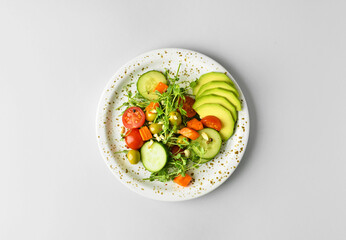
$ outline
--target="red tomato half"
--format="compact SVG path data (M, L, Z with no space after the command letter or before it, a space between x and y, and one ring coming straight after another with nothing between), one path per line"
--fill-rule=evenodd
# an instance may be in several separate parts
M186 115L189 119L190 118L196 115L196 112L192 107L195 102L195 99L192 98L188 96L185 96L185 102L184 100L182 108L186 111Z
M144 124L145 120L145 115L142 109L138 107L129 107L124 113L122 117L122 121L125 127L129 129L135 128L139 128L140 127Z
M212 116L207 116L205 117L201 120L202 124L206 127L216 129L214 130L220 131L222 127L222 124L218 117Z
M180 153L184 155L184 150L179 147L180 146L174 145L171 149L172 154L175 155L179 154Z
M140 134L139 129L135 128L133 129L131 129L126 133L125 138L126 145L130 148L136 150L142 147L143 143L144 143Z

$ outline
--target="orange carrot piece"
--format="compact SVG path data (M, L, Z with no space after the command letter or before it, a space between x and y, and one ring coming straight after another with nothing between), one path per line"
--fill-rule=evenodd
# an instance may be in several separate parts
M160 106L158 102L151 102L145 109L147 112L155 109Z
M142 127L139 131L139 132L143 141L146 141L152 138L152 135L150 131L147 126Z
M180 134L193 140L197 139L199 137L199 133L196 131L192 129L185 127L178 131L179 134L180 132Z
M187 174L186 173L184 178L183 176L179 174L173 181L178 184L184 187L188 186L188 185L191 181L192 180L191 176L190 176Z
M157 91L159 91L161 94L167 90L168 86L165 84L161 82L160 81L156 87L155 86L154 92Z
M187 122L187 127L198 131L199 130L203 129L203 125L202 122L199 121L195 118L191 119L191 120Z

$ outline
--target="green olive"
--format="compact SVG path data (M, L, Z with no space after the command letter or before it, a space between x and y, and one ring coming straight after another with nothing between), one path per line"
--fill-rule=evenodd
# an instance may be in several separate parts
M154 121L157 115L157 113L151 113L150 111L146 111L145 116L146 116L146 120L150 122Z
M187 138L182 135L180 135L177 140L178 145L179 144L183 144L182 145L187 143L188 142L189 142L188 138Z
M128 161L132 164L137 164L140 160L140 155L139 151L135 150L130 150L127 154Z
M172 125L176 125L177 126L181 124L182 122L181 114L175 111L174 111L170 113L169 116L169 120Z
M153 123L149 125L149 130L150 130L152 134L157 134L161 132L162 130L162 125L157 123Z

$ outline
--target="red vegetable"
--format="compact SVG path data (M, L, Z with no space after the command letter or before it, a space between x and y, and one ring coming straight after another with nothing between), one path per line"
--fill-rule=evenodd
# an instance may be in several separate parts
M147 126L143 126L145 127L142 127L139 131L143 141L146 141L152 138L152 135L150 131Z
M185 96L185 99L183 103L182 109L186 111L186 115L189 119L190 118L196 115L196 112L192 107L195 102L195 99L192 98L188 96ZM181 99L180 100L181 102Z
M193 140L197 139L199 137L199 133L196 131L192 129L186 127L184 128L183 128L177 132L184 136Z
M174 145L171 149L172 154L175 155L180 154L178 153L184 154L184 150L178 146L176 145Z
M157 91L159 91L161 94L167 90L168 86L165 84L161 82L160 81L156 87L155 86L154 92Z
M129 129L135 128L139 128L140 127L144 124L145 120L145 115L142 109L138 107L129 107L124 113L122 117L122 121L125 127Z
M199 130L203 129L203 124L195 118L191 119L191 120L187 122L187 127L198 131Z
M216 129L214 130L220 131L222 127L222 124L218 117L212 116L207 116L205 117L201 120L202 124L206 127Z
M191 176L190 176L187 174L186 173L184 178L183 176L179 174L173 181L178 184L184 187L188 186L192 179Z
M143 143L144 143L141 136L138 128L133 128L135 129L130 129L125 135L125 141L127 146L132 149L136 150L142 147Z
M155 109L160 106L158 102L152 102L144 109L148 112L150 112L150 111Z

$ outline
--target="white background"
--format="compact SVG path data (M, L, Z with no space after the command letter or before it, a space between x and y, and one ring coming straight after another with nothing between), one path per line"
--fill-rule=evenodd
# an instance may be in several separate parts
M345 155L346 131L346 32L345 1L216 1L113 1L20 1L0 0L0 7L0 217L0 239L215 239L346 239L346 159ZM137 195L118 182L107 168L98 150L95 133L95 117L98 100L107 82L120 66L143 52L163 47L177 47L195 50L210 56L227 68L238 81L248 101L251 119L251 136L247 151L239 167L227 182L210 194L195 200L174 203L153 201Z

